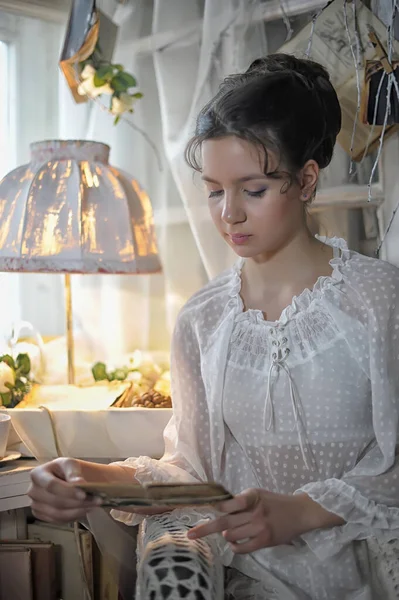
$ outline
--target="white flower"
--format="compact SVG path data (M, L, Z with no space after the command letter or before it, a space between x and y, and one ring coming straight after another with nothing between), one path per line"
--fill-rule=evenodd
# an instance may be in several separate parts
M83 70L81 74L81 79L86 80L84 79L93 78L96 72L95 68L92 65L88 64L87 64Z
M78 93L81 95L86 95L92 98L94 98L102 94L112 95L113 90L108 83L101 86L94 86L94 79L90 78L85 80L79 84L78 89Z
M118 116L131 109L135 100L132 96L127 93L121 93L119 98L114 96L112 99L112 103L111 112L113 115Z
M112 95L114 90L111 87L109 83L107 83L101 86L95 86L94 81L94 76L96 71L93 68L93 73L83 78L83 74L85 73L87 67L91 65L87 65L83 71L81 75L83 79L79 85L77 90L80 95L86 95L92 98L94 98L102 94Z
M0 362L0 393L8 393L10 390L4 384L8 383L14 387L15 381L15 375L13 370L4 362Z
M137 371L132 371L134 372L129 372L126 379L129 381L135 382L138 383L140 382L142 378L142 374L141 373Z

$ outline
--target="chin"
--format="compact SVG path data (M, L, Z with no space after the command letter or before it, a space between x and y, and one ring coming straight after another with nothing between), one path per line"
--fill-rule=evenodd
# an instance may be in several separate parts
M231 246L233 250L236 255L242 258L252 258L258 255L259 253L250 248Z
M242 258L251 258L255 257L259 255L259 250L253 247L250 243L241 245L232 244L231 242L228 242L229 247L233 250L236 255Z

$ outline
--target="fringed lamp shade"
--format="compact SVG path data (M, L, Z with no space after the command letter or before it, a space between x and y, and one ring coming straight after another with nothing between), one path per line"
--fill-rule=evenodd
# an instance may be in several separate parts
M109 165L109 146L97 142L73 141L47 141L31 144L31 162L10 172L0 183L0 271L68 273L101 273L124 274L155 273L162 270L158 255L150 199L138 182L127 174Z

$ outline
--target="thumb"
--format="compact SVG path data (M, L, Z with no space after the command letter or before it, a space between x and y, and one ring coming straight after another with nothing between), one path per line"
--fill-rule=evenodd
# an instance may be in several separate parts
M64 464L64 476L66 482L74 483L83 482L84 479L80 462L74 459L67 459Z

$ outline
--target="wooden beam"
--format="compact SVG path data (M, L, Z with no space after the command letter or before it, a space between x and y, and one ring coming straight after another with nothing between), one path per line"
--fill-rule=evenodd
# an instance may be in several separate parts
M317 195L315 200L309 208L309 212L313 213L320 212L327 209L350 209L374 207L378 208L382 203L384 199L383 187L379 184L373 184L371 188L371 201L368 200L368 185L348 184L318 191Z

